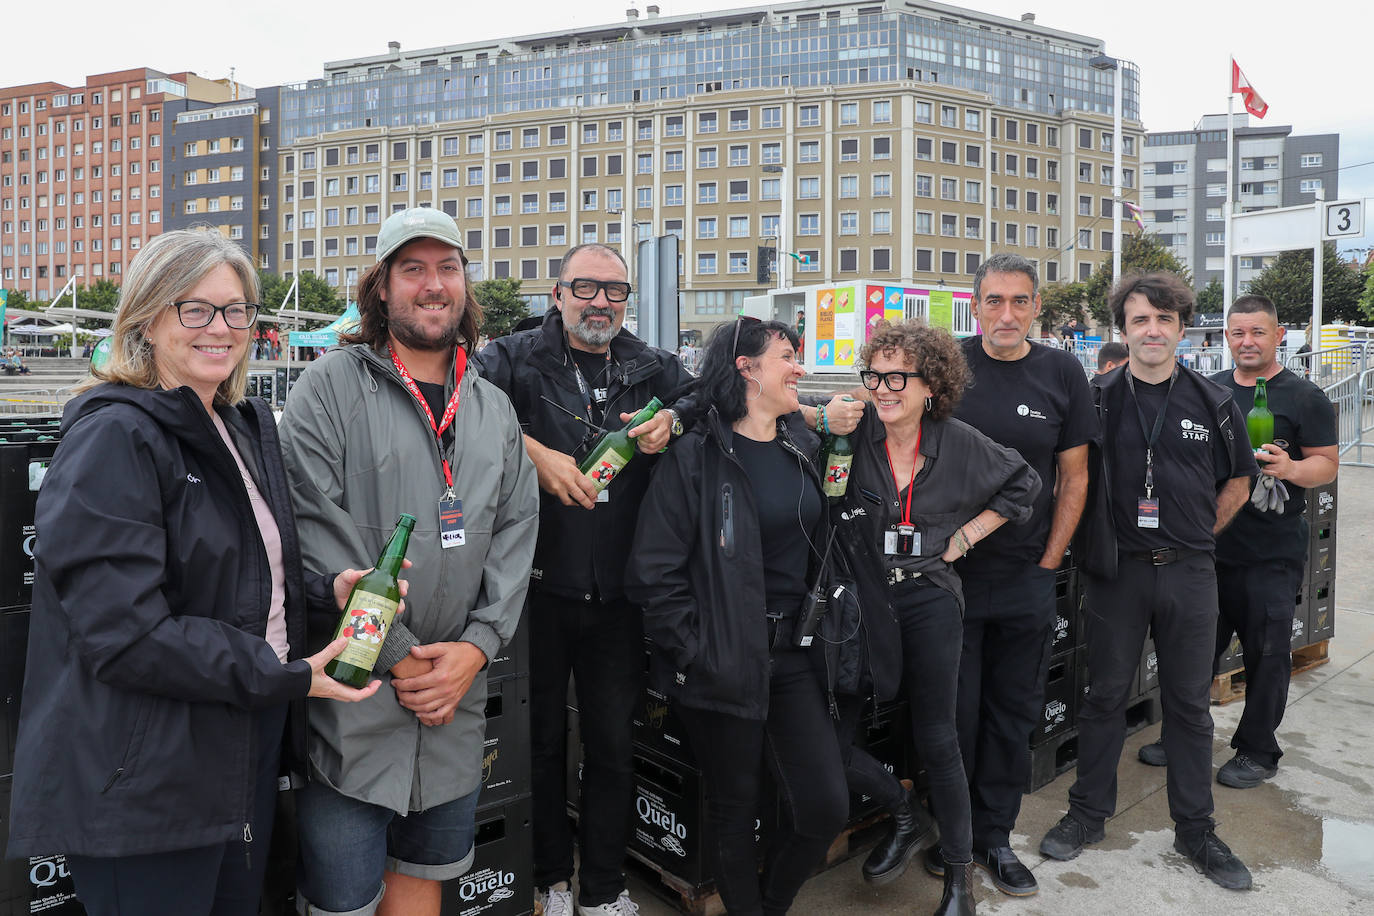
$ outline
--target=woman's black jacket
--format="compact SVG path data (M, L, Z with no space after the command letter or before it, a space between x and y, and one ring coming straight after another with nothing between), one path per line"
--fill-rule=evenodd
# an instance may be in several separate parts
M68 854L126 856L205 846L244 836L252 807L256 754L254 710L305 698L311 683L311 669L300 657L306 641L306 613L336 614L328 578L303 575L291 506L271 412L258 400L217 410L279 524L286 575L286 615L291 660L282 665L264 638L272 585L269 563L238 467L196 395L188 387L163 392L105 383L71 402L64 412L63 437L37 498L35 576L23 704L15 760L8 855ZM289 750L303 745L304 714L294 716Z
M734 433L713 409L660 460L644 500L626 576L627 595L643 608L645 631L653 644L652 676L655 684L685 706L757 720L767 717L770 669L761 538L753 492L745 472L733 450ZM816 434L806 429L798 412L778 420L779 438L819 489L820 478L811 460L819 444ZM812 544L823 551L829 526L824 514L809 536ZM819 559L814 552L808 581L813 580Z

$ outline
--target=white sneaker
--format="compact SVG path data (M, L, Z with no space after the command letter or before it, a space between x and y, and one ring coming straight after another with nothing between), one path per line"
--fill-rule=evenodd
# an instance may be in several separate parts
M572 893L568 882L557 882L546 891L536 890L535 895L536 907L542 907L543 916L574 916L574 902Z
M627 890L621 892L615 901L591 907L577 906L577 916L637 916L639 909L638 905L632 901Z

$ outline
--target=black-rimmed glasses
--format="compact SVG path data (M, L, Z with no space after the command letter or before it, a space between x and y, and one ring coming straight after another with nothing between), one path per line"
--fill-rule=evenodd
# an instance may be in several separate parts
M870 370L863 370L858 373L866 390L875 391L879 388L880 383L886 385L889 391L897 392L905 389L907 385L907 380L913 378L923 378L923 374L919 372L907 371L891 371L882 373Z
M576 299L589 300L595 299L599 292L604 291L607 301L619 303L627 300L632 288L631 283L620 281L604 281L578 277L569 281L559 280L557 284L568 289Z
M736 322L732 345L732 359L738 355L738 343L741 329L745 322L760 323L761 319L751 316L740 314Z
M197 329L209 326L213 322L216 312L221 313L227 326L232 329L242 330L252 327L256 320L260 308L257 304L242 302L234 302L220 307L196 298L174 302L181 325L188 329Z

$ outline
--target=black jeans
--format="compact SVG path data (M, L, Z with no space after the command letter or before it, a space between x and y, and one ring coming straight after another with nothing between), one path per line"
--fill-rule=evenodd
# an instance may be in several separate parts
M962 652L959 663L958 710L959 740L970 788L973 846L983 850L1011 845L1009 837L1017 818L1030 773L1029 739L1041 717L1049 648L1055 620L1055 572L1031 563L999 578L969 576L963 583L965 603Z
M1275 734L1285 712L1291 671L1291 639L1296 594L1302 583L1302 566L1277 563L1264 563L1247 566L1237 566L1218 562L1216 567L1220 616L1217 630L1216 659L1224 653L1234 633L1239 635L1244 652L1246 687L1242 715L1231 742L1233 748L1266 765L1275 766L1282 755Z
M839 746L812 655L816 650L780 649L772 654L768 715L766 722L680 706L675 707L700 762L706 795L706 819L715 841L706 852L721 897L730 916L779 916L786 913L802 884L822 862L829 845L843 828L848 812L848 799ZM755 822L760 805L762 766L766 762L775 780L782 805L779 827L768 847L761 876L756 867Z
M1162 734L1168 760L1167 785L1170 812L1178 834L1190 836L1213 827L1212 766L1213 721L1210 710L1210 689L1217 622L1216 579L1212 556L1197 553L1161 567L1122 556L1114 580L1085 575L1085 616L1090 687L1078 714L1079 756L1076 781L1070 791L1070 813L1090 827L1101 827L1116 810L1117 770L1125 736L1125 710L1133 688L1147 630L1152 631L1157 653L1164 722Z
M866 795L882 808L891 811L904 797L905 791L898 778L879 761L865 750L854 746L854 738L868 702L865 697L846 695L836 697L840 716L837 728L839 744L849 791L856 795Z
M153 854L117 857L67 856L77 895L90 916L258 916L275 817L281 749L288 706L283 704L256 712L257 749L251 843L246 844L241 837L215 845Z
M574 868L572 833L568 822L566 789L568 684L570 672L576 683L583 751L582 782L579 810L580 872L579 902L586 907L613 902L626 887L621 865L629 842L634 794L632 728L633 708L642 690L645 662L642 613L627 601L582 601L530 589L529 609L534 882L537 888L572 879Z
M904 681L912 719L914 743L930 779L930 802L941 833L940 849L946 861L958 865L972 860L972 839L969 788L959 747L956 720L956 701L962 630L960 610L953 595L922 577L890 586L890 596L901 627Z

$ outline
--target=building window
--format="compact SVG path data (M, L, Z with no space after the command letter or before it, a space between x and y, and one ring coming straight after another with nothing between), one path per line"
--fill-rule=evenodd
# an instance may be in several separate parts
M1321 167L1323 163L1323 154L1319 153L1306 153L1300 155L1300 168L1310 168Z
M876 198L889 197L892 195L892 186L891 175L886 173L872 175L872 196Z
M857 263L858 253L857 249L851 248L843 248L838 251L839 259L839 272L857 272L858 268Z
M761 111L761 127L765 129L774 129L782 127L782 107L774 106L764 107Z
M816 235L820 235L819 214L800 214L798 218L798 234L803 236Z
M713 275L717 273L716 256L715 252L698 252L697 257L697 273L703 275Z
M872 137L872 158L875 160L891 159L891 138L886 136Z
M892 119L892 109L890 100L875 100L872 104L872 121L874 124L887 123L891 123Z
M858 215L857 211L844 211L840 213L840 235L858 235Z
M702 204L707 204L716 203L718 199L717 183L713 182L699 182L698 186L697 203Z
M846 102L840 104L840 126L852 126L857 125L859 121L858 114L858 103L854 102Z
M729 252L728 273L747 273L749 269L748 256L748 252Z
M798 161L804 163L820 162L820 146L819 141L803 141L799 144Z
M814 127L820 125L820 109L819 105L801 105L799 112L799 126L804 127Z
M891 271L891 253L889 248L874 248L871 253L871 257L872 271L876 273L885 273Z
M820 196L820 179L817 177L804 177L799 179L798 188L798 195L799 199L818 199Z
M1310 179L1301 179L1299 189L1301 193L1311 193L1321 191L1323 187L1323 180L1319 178L1314 178Z

